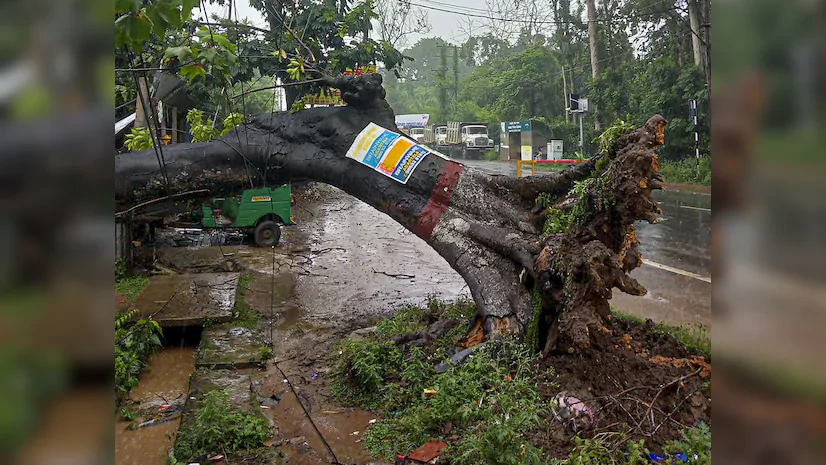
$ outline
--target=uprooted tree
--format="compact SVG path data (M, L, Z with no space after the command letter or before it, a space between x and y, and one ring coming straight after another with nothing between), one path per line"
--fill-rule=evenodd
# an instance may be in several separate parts
M403 184L345 156L357 136L371 121L385 128L395 128L394 113L386 101L379 74L354 78L330 78L323 84L341 89L345 107L307 109L294 114L278 113L256 116L218 140L197 144L181 144L164 147L165 174L159 167L156 155L150 151L118 155L116 161L116 202L119 210L157 199L188 192L232 193L251 185L271 185L287 179L304 179L331 184L385 213L429 244L466 280L479 312L469 328L467 345L508 334L529 335L546 350L576 351L590 347L592 331L605 331L610 317L609 300L614 287L631 294L643 295L647 290L627 273L642 264L634 223L637 219L654 223L659 209L651 197L652 190L663 188L655 149L662 145L665 119L656 114L641 127L611 140L601 155L557 173L520 179L490 174L429 153Z

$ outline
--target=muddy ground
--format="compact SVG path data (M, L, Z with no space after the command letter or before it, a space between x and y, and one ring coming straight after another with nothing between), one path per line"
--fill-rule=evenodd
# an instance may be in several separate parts
M195 392L207 385L222 386L236 393L232 401L239 409L257 411L268 419L275 432L266 449L244 457L230 457L229 463L269 463L278 458L289 464L329 464L333 454L342 463L378 463L363 448L362 435L376 415L363 410L341 407L329 396L334 346L356 329L372 325L407 305L422 305L430 295L447 301L470 296L464 281L428 246L389 218L335 188L314 185L300 192L294 214L298 224L285 228L282 242L272 250L249 246L242 236L224 234L188 235L169 231L159 234L160 247L144 248L144 257L156 273L244 272L253 276L249 288L237 297L259 318L254 323L236 321L205 328L199 348L183 418L185 427L198 403ZM596 413L596 428L610 429L625 421L634 425L633 437L642 437L656 429L655 444L678 436L679 427L710 419L710 400L702 390L706 380L695 371L700 366L662 359L685 360L691 356L679 344L662 336L651 327L631 327L618 320L612 334L599 337L599 350L576 356L553 356L542 362L558 374L557 384L590 405ZM534 432L530 440L551 456L564 458L570 450L572 433L561 423L549 417L549 429ZM141 463L161 465L171 444L165 424L162 436L148 442L164 452L147 458ZM271 345L275 363L257 364L259 348ZM131 451L116 458L119 465L134 463ZM138 450L128 439L121 447L122 452ZM559 389L546 386L543 395L554 397ZM315 430L313 423L321 432L330 449Z

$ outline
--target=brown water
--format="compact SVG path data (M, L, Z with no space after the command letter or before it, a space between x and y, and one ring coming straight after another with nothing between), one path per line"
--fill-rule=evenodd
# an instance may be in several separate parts
M196 351L195 347L165 347L150 357L148 363L149 371L140 377L140 384L131 391L130 398L137 403L131 411L157 411L160 405L184 401L188 390L189 375L194 371ZM174 420L135 430L127 430L128 422L116 420L115 431L115 465L162 465L166 463L168 452L173 446L180 420L179 416ZM136 423L141 423L144 419L136 418Z

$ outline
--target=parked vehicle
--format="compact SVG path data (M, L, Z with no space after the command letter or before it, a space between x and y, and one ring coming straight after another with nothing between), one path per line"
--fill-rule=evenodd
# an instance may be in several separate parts
M294 224L294 218L292 214L292 207L295 202L291 192L291 185L285 185L275 188L269 187L245 190L241 195L236 197L214 198L190 214L194 226L199 226L205 229L239 229L244 230L253 237L255 244L261 247L268 247L276 245L281 237L281 226Z
M436 150L443 151L452 158L482 159L484 151L492 149L494 145L493 140L489 137L487 124L479 122L449 122L445 124L440 124L424 127L423 143L435 145Z

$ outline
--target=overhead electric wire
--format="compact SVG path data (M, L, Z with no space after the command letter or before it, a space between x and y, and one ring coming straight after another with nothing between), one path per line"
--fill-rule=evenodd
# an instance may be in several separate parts
M414 3L410 0L398 0L408 5L414 7L454 14L486 19L497 21L530 24L551 24L555 25L572 24L581 24L589 22L586 20L576 22L572 21L550 21L546 20L536 21L519 19L496 17L490 15L476 14L432 6L423 5ZM677 10L676 6L662 10L652 11L635 15L628 15L614 19L597 19L596 23L608 23L617 22L626 19L630 19L652 15ZM455 8L462 8L456 5L451 5Z

